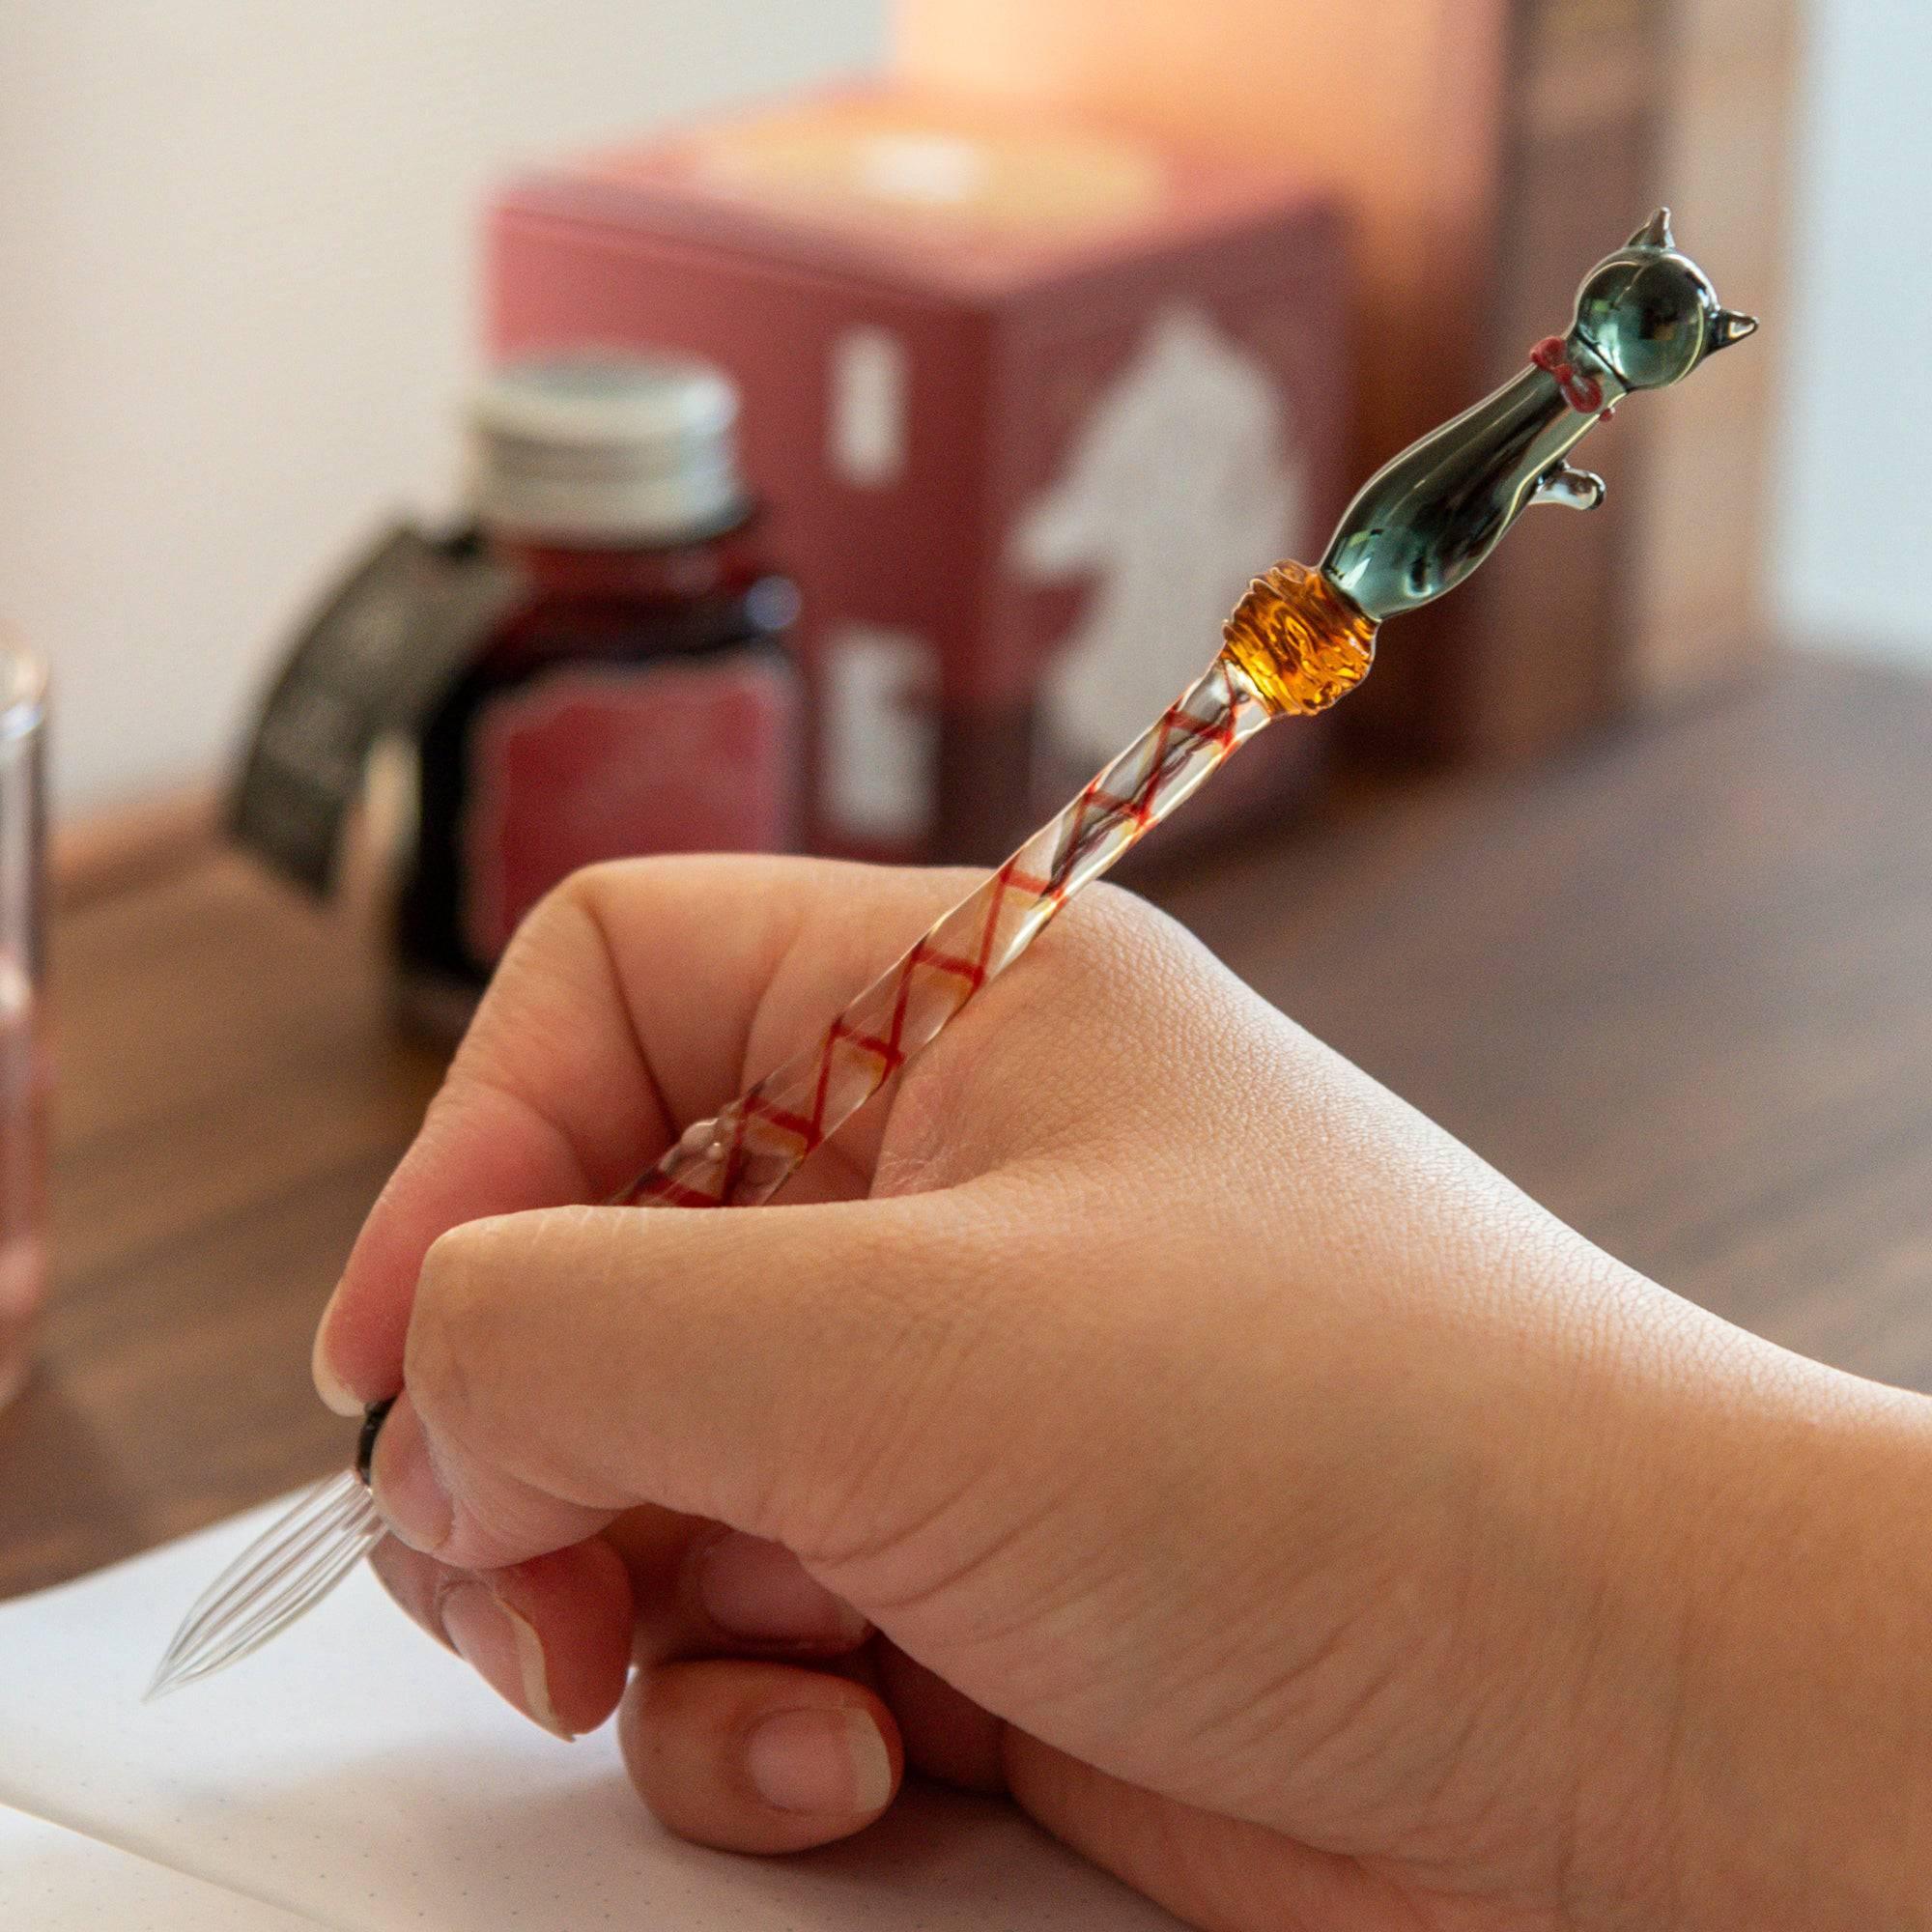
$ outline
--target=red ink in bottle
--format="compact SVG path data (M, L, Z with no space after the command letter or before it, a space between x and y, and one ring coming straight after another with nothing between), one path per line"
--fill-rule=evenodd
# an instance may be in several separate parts
M735 392L720 372L686 359L579 355L511 365L486 381L472 401L474 507L485 541L527 586L425 724L418 741L415 838L396 911L404 1015L420 1028L447 1037L460 1028L521 918L571 870L604 860L669 851L781 851L795 844L801 811L803 685L786 637L798 604L791 582L763 562L734 457Z

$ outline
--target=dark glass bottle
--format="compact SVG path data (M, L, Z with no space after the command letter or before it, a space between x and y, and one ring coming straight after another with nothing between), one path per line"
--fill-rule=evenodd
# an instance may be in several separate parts
M474 497L485 539L527 587L432 715L418 742L415 827L395 913L403 1014L419 1030L446 1038L460 1031L520 919L572 869L600 860L676 850L784 850L797 840L801 802L802 683L787 639L797 595L759 556L756 521L738 484L730 444L735 398L717 372L687 361L595 358L514 366L492 379L477 395Z

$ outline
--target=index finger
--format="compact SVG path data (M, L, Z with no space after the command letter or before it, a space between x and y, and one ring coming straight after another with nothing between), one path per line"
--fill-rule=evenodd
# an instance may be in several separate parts
M958 895L958 875L884 870L825 861L705 855L620 862L579 872L549 896L520 928L413 1142L369 1214L317 1330L313 1374L323 1400L349 1416L398 1390L416 1279L430 1245L452 1227L490 1215L606 1200L637 1179L691 1122L714 1111L823 1026L845 998ZM821 1151L787 1198L847 1198L866 1189L883 1109L872 1109Z

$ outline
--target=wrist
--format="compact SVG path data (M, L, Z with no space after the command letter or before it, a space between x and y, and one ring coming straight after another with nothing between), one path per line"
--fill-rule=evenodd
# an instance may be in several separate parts
M1715 1354L1696 1349L1696 1388L1638 1387L1634 1406L1645 1447L1633 1457L1635 1547L1661 1595L1648 1598L1668 1721L1652 1742L1648 1813L1656 1822L1653 1878L1668 1926L1831 1932L1932 1924L1932 1679L1922 1631L1932 1601L1932 1402L1810 1364L1714 1322Z

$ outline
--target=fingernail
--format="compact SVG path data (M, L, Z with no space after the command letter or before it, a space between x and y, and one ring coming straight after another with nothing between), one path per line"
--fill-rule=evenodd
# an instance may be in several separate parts
M720 1629L735 1636L754 1640L859 1644L871 1629L864 1615L812 1578L790 1551L778 1543L732 1531L702 1547L695 1553L693 1584L701 1608Z
M456 1650L497 1692L554 1734L569 1741L574 1736L560 1724L550 1697L546 1662L540 1638L533 1626L503 1604L484 1583L466 1581L450 1590L440 1605L443 1632Z
M453 1505L431 1459L427 1440L412 1405L401 1397L390 1411L378 1435L370 1471L372 1494L385 1521L402 1542L424 1553L433 1554L449 1539L453 1521Z
M365 1405L337 1377L326 1354L326 1323L319 1329L312 1349L311 1367L313 1382L322 1401L333 1412L351 1418L359 1416Z
M745 1767L755 1791L773 1807L789 1812L845 1816L881 1810L891 1801L893 1776L890 1754L878 1727L868 1714L857 1708L785 1710L763 1719L749 1735L745 1748Z

